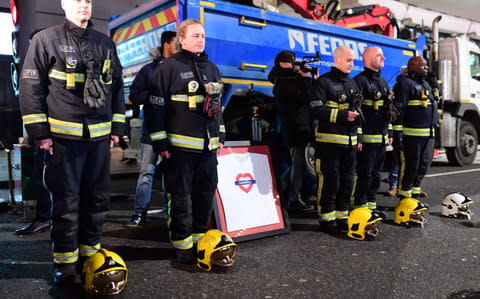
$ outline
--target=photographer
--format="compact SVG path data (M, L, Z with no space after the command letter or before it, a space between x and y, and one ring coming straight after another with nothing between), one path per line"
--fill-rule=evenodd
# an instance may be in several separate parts
M301 197L302 182L306 169L306 164L304 155L306 144L313 139L313 133L310 125L309 112L309 101L312 82L309 72L301 68L295 69L295 53L287 50L283 50L275 57L275 64L268 76L269 79L274 85L273 93L277 101L278 115L278 126L282 139L284 145L289 148L292 161L292 165L282 176L281 180L283 184L282 188L288 200L288 207L306 211L313 210L314 207L305 203Z

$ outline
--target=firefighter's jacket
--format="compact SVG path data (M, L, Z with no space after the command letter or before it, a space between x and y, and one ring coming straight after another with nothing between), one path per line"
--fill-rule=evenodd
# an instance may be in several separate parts
M34 139L57 138L87 141L99 141L108 138L110 134L120 136L124 134L125 128L125 107L121 66L116 53L115 45L106 35L94 30L91 21L86 29L81 28L66 20L64 24L45 29L34 35L24 63L20 81L20 103L23 119L28 135ZM86 75L87 62L93 60L102 80L101 72L107 69L107 58L110 58L113 75L111 80L102 81L103 87L107 91L104 106L97 108L89 108L84 102L84 90Z
M387 144L389 137L393 138L393 133L390 122L385 117L386 113L385 110L388 109L388 101L392 101L391 91L385 79L377 72L368 68L366 68L354 78L357 84L362 91L363 98L361 107L365 120L362 124L362 143L379 144Z
M317 121L315 133L315 138L317 147L322 144L333 144L342 147L352 147L356 146L358 142L361 142L358 130L360 123L359 116L352 122L347 121L348 111L355 109L353 105L358 105L361 97L360 90L353 78L334 67L332 67L331 71L323 75L314 81L313 86L312 98L310 103L313 121Z
M394 124L395 132L396 136L400 138L403 136L426 137L434 137L434 127L438 120L437 104L434 98L433 92L431 87L424 77L409 72L407 76L403 75L399 76L394 87L395 99L395 104L399 112L399 116Z
M152 106L151 113L146 114L145 118L155 152L161 152L171 149L196 152L207 152L216 150L220 143L224 143L225 135L222 113L217 117L209 117L203 110L206 93L204 85L210 82L218 82L221 78L220 73L216 65L209 60L205 51L199 56L185 50L181 51L160 62L155 72L152 84L152 90L148 105Z

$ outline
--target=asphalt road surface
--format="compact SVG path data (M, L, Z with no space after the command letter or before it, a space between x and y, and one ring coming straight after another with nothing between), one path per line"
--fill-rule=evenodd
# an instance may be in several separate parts
M443 157L435 160L423 184L423 189L430 194L424 201L431 206L426 218L428 222L424 228L404 228L393 223L393 211L398 199L384 196L388 186L383 182L378 195L378 206L389 216L380 224L381 234L373 241L357 241L342 235L328 235L319 231L316 213L289 213L291 233L239 243L236 266L225 271L205 272L193 266L180 265L175 260L175 252L169 243L165 216L158 212L163 206L159 190L154 188L152 205L147 224L140 229L128 229L121 226L130 218L137 176L115 177L113 183L112 212L107 216L102 242L103 247L119 253L127 263L129 274L126 289L116 298L480 298L480 166L477 160L474 165L463 167L452 167L447 165ZM13 234L14 230L22 226L23 213L3 209L0 213L0 298L82 298L82 289L80 285L70 289L60 289L52 286L51 246L48 232L32 236L18 237ZM453 191L460 191L471 196L474 202L472 209L475 214L472 220L460 220L441 217L440 204L444 195Z

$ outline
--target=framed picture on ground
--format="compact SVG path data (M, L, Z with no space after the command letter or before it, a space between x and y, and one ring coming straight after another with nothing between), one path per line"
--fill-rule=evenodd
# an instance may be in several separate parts
M240 146L224 147L218 156L218 174L219 178L214 209L217 228L230 236L237 242L291 232L289 224L284 215L281 201L277 188L273 165L268 146L260 145L258 146Z

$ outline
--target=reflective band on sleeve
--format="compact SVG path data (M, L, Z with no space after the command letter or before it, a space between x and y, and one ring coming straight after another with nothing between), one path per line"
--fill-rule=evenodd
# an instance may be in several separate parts
M28 115L21 116L23 120L25 125L37 123L40 123L47 122L47 119L46 114L28 114Z
M166 131L158 131L160 132L155 132L151 134L150 135L151 140L154 141L163 140L161 139L166 139L167 137Z
M389 123L388 128L388 130L393 130L393 127L391 123Z
M172 245L177 249L185 250L189 249L193 247L193 240L192 236L190 236L182 240L171 240Z
M168 137L171 144L172 145L179 147L194 149L201 150L204 148L204 140L203 138L199 138L186 136L175 134L168 134Z
M211 150L217 149L219 145L219 137L213 137L212 139L211 137L209 144L208 149Z
M104 123L94 124L92 125L88 125L88 128L90 133L90 137L93 138L94 138L111 134L111 126L112 126L111 122L106 122Z
M69 264L77 262L79 253L79 251L77 248L75 251L71 252L64 252L60 253L56 252L53 253L53 257L54 263L59 264Z
M96 253L101 249L101 245L99 242L98 244L91 246L92 245L79 244L80 256L91 256Z
M219 128L219 132L221 133L225 133L226 132L225 127L224 125L220 125Z
M57 120L50 117L49 116L48 120L50 127L51 132L55 133L81 137L83 134L83 124L79 123L63 121Z
M112 122L116 122L125 123L125 115L123 114L113 114L112 121Z

